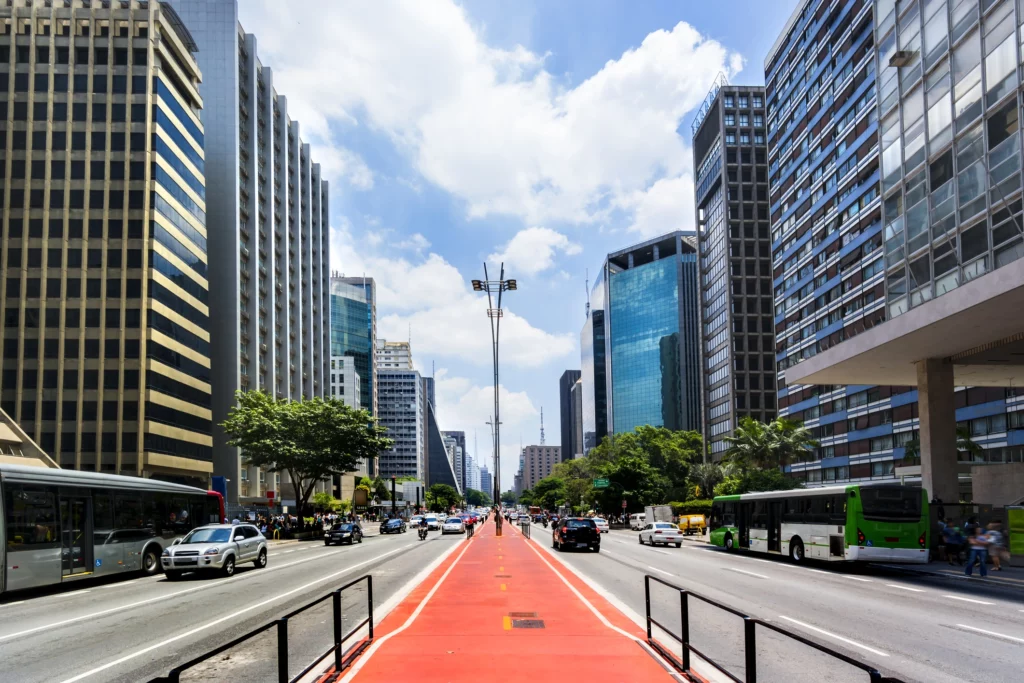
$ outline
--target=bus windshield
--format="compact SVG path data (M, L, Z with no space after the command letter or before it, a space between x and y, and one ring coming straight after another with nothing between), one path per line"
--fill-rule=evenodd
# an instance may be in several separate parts
M921 516L922 497L921 489L902 487L862 487L860 491L863 515L866 520L887 521L907 521L920 520Z

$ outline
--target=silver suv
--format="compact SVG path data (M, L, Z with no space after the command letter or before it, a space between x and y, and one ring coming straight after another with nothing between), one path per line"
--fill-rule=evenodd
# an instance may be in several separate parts
M257 528L250 524L216 524L196 528L164 550L161 559L163 570L168 580L177 580L186 571L218 571L227 576L232 576L238 563L253 562L256 568L264 568L267 564L267 541Z

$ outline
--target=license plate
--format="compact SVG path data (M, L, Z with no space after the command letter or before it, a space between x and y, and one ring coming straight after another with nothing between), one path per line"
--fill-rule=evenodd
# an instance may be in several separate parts
M578 543L577 542L576 547L579 548L587 547L588 544L586 543Z
M197 558L185 558L183 559L176 559L175 564L181 565L192 564L197 564Z

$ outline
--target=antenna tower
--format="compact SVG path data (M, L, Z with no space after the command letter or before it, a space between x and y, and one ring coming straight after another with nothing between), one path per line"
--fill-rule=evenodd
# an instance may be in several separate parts
M545 445L545 435L543 419L543 407L541 407L540 412L540 445Z

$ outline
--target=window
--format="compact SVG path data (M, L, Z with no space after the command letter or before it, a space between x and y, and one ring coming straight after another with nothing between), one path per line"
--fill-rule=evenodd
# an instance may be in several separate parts
M54 491L41 487L11 484L5 487L6 535L9 550L27 549L26 546L36 549L59 546L59 541Z

